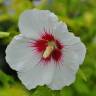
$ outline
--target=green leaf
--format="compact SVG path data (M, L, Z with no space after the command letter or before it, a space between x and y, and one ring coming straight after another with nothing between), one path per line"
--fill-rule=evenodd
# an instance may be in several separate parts
M0 71L0 82L1 84L0 87L2 87L1 85L3 85L3 87L7 87L11 86L10 85L10 83L14 83L14 79L10 76L6 74L2 71Z
M31 96L52 96L52 91L46 86L40 86L42 87L38 87L36 90Z
M79 73L83 80L86 81L87 81L87 78L85 73L80 69L79 68Z

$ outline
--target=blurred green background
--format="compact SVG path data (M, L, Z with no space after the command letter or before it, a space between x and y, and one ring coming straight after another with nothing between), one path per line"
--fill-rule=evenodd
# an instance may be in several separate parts
M96 96L96 0L0 0L0 96ZM61 90L57 91L53 91L46 86L38 86L37 88L30 91L27 90L21 83L17 76L16 72L11 69L8 65L5 60L5 50L8 44L11 40L16 34L19 34L18 24L18 20L19 16L24 10L29 9L33 9L31 8L46 9L50 10L53 12L59 17L59 19L67 23L69 30L73 32L76 36L80 36L81 39L85 44L87 48L87 52L85 60L83 65L80 66L80 70L78 71L75 83L69 86L70 87L65 87Z

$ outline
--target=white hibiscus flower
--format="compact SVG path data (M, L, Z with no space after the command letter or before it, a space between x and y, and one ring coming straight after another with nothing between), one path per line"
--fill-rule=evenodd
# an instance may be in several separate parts
M31 10L28 10L21 14L19 22L19 27L21 34L14 37L12 41L8 46L6 50L6 60L9 64L11 68L17 71L18 75L18 76L22 82L29 90L34 88L39 85L48 85L48 87L54 90L58 90L65 86L67 86L74 82L76 73L79 67L79 65L83 63L86 51L86 49L84 45L80 40L79 38L74 36L72 33L68 32L68 30L66 24L58 21L58 19L55 14L47 10L40 10L35 9Z

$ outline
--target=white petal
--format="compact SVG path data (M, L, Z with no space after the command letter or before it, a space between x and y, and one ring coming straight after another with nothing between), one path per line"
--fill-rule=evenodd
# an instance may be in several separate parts
M64 34L64 38L62 38L62 41L65 46L67 45L71 45L78 44L80 42L80 38L76 36L72 33L70 32L66 32L68 33Z
M77 72L80 64L82 64L84 60L85 57L85 54L86 52L85 51L86 50L85 47L83 47L82 45L81 46L78 44L78 45L74 45L73 48L70 47L70 48L67 47L67 48L65 48L63 54L64 56L63 56L64 57L63 63L64 63L64 65L65 65L73 70L76 72ZM80 46L80 48L77 47ZM81 49L80 49L81 48Z
M16 35L18 36L14 37L12 41L8 46L6 50L6 60L12 69L15 69L16 71L25 70L26 68L26 70L33 66L35 63L34 63L37 59L37 54L35 57L35 54L33 54L31 46L30 48L28 44L29 40L29 39L26 38L21 35ZM31 60L32 59L35 61L31 62Z
M55 70L55 75L54 73L53 81L48 85L51 89L55 90L59 90L65 86L67 86L74 82L75 78L75 74L74 71L67 67L68 66L62 65L58 65Z
M79 65L83 63L85 57L86 51L86 49L84 45L80 40L80 38L75 44L75 41L73 41L77 38L78 40L78 37L73 37L73 34L72 36L73 38L76 38L71 41L73 42L68 44L70 45L66 44L69 46L64 46L64 49L61 51L63 51L63 55L61 65L58 65L60 68L57 67L56 71L54 75L53 80L49 85L49 87L53 89L54 90L58 90L65 86L69 85L74 82L76 73L79 67Z
M36 38L42 33L43 31L44 33L44 29L48 31L52 29L54 28L52 27L55 27L58 21L58 18L54 14L47 10L40 10L35 9L31 10L28 10L21 14L19 22L19 28L21 33L28 37L33 38L31 37Z
M43 63L39 64L39 63L36 65L31 69L24 72L18 72L18 75L23 84L27 87L26 88L30 89L29 90L34 88L39 85L49 84L52 80L53 74L54 74L54 70L55 68L54 63L50 63L45 65Z
M61 31L61 33L68 32L68 30L67 26L64 22L60 21L56 26L54 29L54 32L56 32L57 37Z
M78 64L82 64L84 60L86 54L86 48L85 45L82 42L79 42L77 44L69 45L69 46L65 46L64 50L65 51L64 54L66 56L66 54L68 54L69 53L70 56L70 53L73 53L73 57L76 57L75 63L77 61L77 66ZM67 53L67 52L69 52Z
M66 45L68 46L65 45L63 50L64 60L64 64L65 64L76 72L77 72L78 69L80 64L84 64L83 63L86 53L86 48L84 44L80 41L79 42L71 45Z
M73 35L75 34L72 33L67 31L65 33L64 30L65 29L61 26L64 26L63 23L58 23L58 24L55 30L54 29L54 34L57 39L59 39L59 41L64 45L64 49L63 52L64 50L64 55L65 59L63 60L67 60L69 63L70 61L72 62L76 61L75 62L77 61L78 64L82 64L83 61L85 57L86 51L85 45L81 42L80 38ZM66 30L68 28L66 27L65 27ZM69 61L69 57L71 60ZM68 60L66 59L67 57L68 59ZM71 56L68 56L69 55Z
M69 32L68 31L67 27L65 23L59 22L61 23L58 23L56 27L53 31L55 38L57 38L60 42L61 40L61 43L65 44L63 45L67 45L74 44L80 42L80 38L79 38L75 36L74 35L73 33Z

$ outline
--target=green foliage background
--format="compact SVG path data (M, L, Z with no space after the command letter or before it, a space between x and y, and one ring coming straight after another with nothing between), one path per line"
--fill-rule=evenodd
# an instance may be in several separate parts
M36 5L34 2L34 0L0 0L0 96L96 96L96 0L41 0L40 4ZM81 67L80 65L80 70L78 71L77 76L75 83L69 86L70 87L65 87L61 90L55 91L53 91L46 86L38 86L37 88L30 91L27 90L21 83L17 77L16 72L11 69L10 68L6 62L5 59L5 51L6 47L13 37L17 34L19 34L18 24L18 20L19 16L24 10L29 9L33 9L31 8L46 9L50 10L53 12L62 20L67 23L69 30L73 32L76 36L80 36L81 39L85 44L87 48L87 52L85 60L83 65Z

